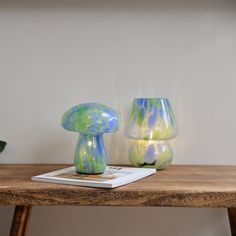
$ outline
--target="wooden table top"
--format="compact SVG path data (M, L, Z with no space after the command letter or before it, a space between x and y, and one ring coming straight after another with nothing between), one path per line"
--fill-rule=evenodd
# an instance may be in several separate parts
M66 185L38 182L30 180L32 176L41 174L70 166L62 164L0 164L0 205L67 205L90 206L157 206L180 207L220 207L229 208L236 207L236 166L214 166L180 165L172 165L167 170L159 171L156 174L127 185L113 189L106 189L82 187L78 186Z

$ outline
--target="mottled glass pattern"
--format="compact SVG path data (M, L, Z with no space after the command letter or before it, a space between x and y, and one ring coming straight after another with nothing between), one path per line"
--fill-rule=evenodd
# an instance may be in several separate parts
M172 109L168 99L166 98L137 98L134 99L125 124L124 130L124 134L128 137L133 139L146 140L163 140L172 138L177 135L177 131L176 120Z
M80 135L76 145L74 160L75 167L78 173L82 173L93 174L103 173L105 171L107 160L107 155L103 140L103 136L101 135L95 135L97 136L84 134L85 135Z
M136 140L132 142L132 143L129 150L129 160L132 165L136 167L154 168L159 169L163 169L165 168L172 162L173 158L173 152L170 146L167 141L152 141Z
M124 132L125 136L135 140L130 147L129 152L129 160L132 165L138 167L148 167L152 168L161 169L165 168L172 162L173 158L173 152L170 146L166 140L175 137L177 134L177 129L176 120L172 109L169 100L166 98L135 98L133 102L124 126Z
M73 107L64 114L62 118L62 126L67 130L77 132L84 134L95 134L93 135L99 134L113 132L119 128L121 121L120 117L117 112L110 108L104 105L96 103L85 103Z
M80 133L78 141L76 145L74 160L75 167L77 172L84 174L99 174L103 173L106 167L107 159L108 159L106 150L104 145L103 138L103 134L106 133L113 132L119 129L121 124L121 119L118 113L112 109L104 105L95 103L86 103L75 106L70 109L63 115L62 120L62 126L67 130L76 132Z

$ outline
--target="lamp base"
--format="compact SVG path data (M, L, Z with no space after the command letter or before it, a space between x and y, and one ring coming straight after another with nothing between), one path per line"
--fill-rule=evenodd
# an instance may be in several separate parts
M136 167L154 168L159 169L163 169L170 165L173 159L173 151L171 147L167 141L144 141L138 140L140 141L133 141L131 146L129 150L129 160L131 164L132 165Z
M103 172L105 171L107 159L107 155L105 147L103 142L103 138L101 134L97 135L81 134L79 137L76 147L74 162L75 168L77 173L84 174L91 174L91 175L104 173Z

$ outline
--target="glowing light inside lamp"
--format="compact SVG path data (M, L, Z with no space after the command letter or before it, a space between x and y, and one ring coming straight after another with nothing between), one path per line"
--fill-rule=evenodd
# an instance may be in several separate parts
M166 167L170 164L173 159L173 152L169 144L165 140L175 137L177 134L177 129L176 120L173 111L167 98L137 98L134 99L125 124L124 129L124 135L136 141L133 141L129 151L129 160L132 165L139 167L152 167L158 169L162 169Z

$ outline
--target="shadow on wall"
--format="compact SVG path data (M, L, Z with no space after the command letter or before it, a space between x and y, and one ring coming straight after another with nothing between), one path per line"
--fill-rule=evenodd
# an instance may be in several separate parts
M50 211L46 211L46 207L35 207L33 212L30 230L30 235L38 236L39 235L55 235L59 236L72 235L76 232L82 235L94 235L95 230L97 236L111 235L114 236L128 236L133 235L137 236L150 235L156 235L169 236L173 235L178 236L202 236L206 235L211 236L225 236L230 235L229 231L227 215L225 209L204 209L174 208L153 208L111 207L50 207Z
M1 236L8 235L9 235L9 233L10 229L13 216L14 210L14 206L0 206L0 223L1 221L0 234Z
M31 162L34 163L66 163L73 164L75 146L78 136L75 132L75 134L67 135L62 131L60 136L58 136L58 133L49 133L44 135L47 137L44 142L44 140L43 140L36 144L28 151L30 152L28 156L32 157Z

